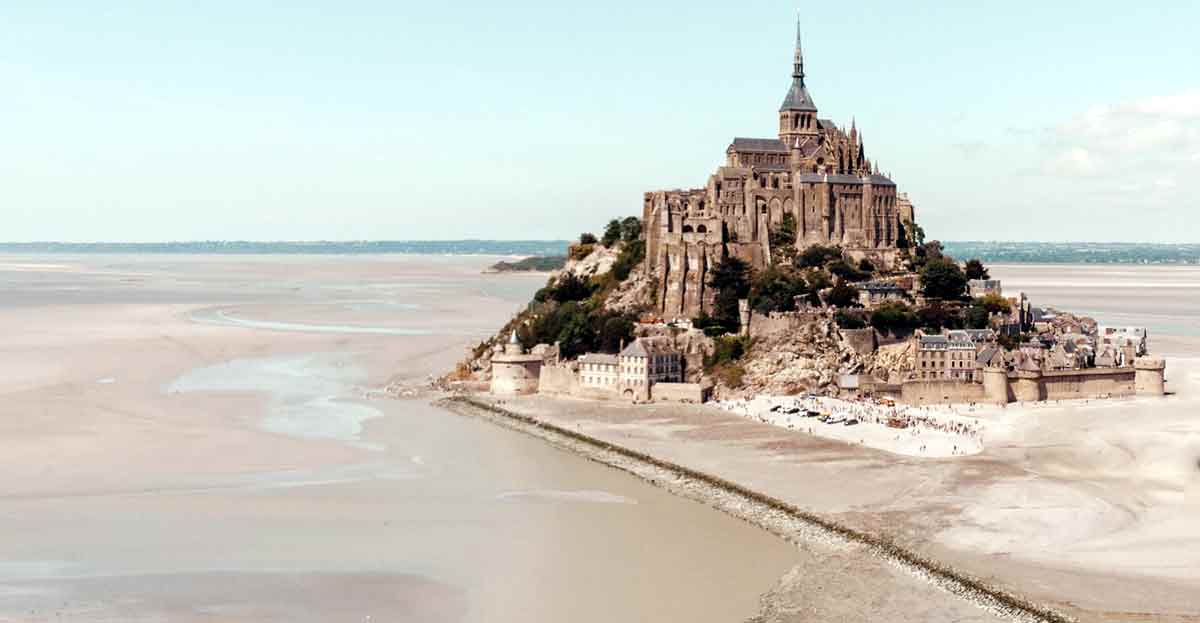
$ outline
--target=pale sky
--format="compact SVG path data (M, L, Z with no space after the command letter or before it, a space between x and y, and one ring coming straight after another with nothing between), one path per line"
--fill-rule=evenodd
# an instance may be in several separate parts
M642 191L704 185L733 136L775 136L777 110L789 86L797 4L762 0L722 2L618 0L586 4L543 1L427 3L380 1L268 3L221 1L70 2L47 0L0 8L0 241L78 241L432 239L471 238L558 239L597 229L611 217L640 213ZM1200 242L1200 200L1191 185L1200 179L1200 2L1114 2L897 3L866 0L850 5L807 3L801 6L809 89L823 117L848 124L852 116L865 135L867 153L909 194L929 235L944 239Z

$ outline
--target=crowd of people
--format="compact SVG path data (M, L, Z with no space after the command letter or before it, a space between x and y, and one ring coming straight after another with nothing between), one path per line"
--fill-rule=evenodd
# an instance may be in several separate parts
M721 403L722 408L752 420L816 434L818 424L883 426L895 430L894 440L900 442L903 435L919 440L932 431L961 439L961 444L954 443L948 454L958 455L982 448L984 429L980 421L965 418L954 408L940 408L898 405L889 400L862 399L852 400L806 395L786 398L758 398L751 400L734 400ZM918 451L924 453L927 447L922 443Z

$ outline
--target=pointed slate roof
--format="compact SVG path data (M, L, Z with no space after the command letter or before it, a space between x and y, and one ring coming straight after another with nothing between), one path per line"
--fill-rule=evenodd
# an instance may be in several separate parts
M797 36L794 65L793 82L784 101L780 111L818 112L816 106L806 88L804 80L805 76L801 42L799 20L797 20Z
M651 337L649 338L638 338L628 345L619 355L623 357L648 357L666 355L674 352L672 341L668 338L664 337Z

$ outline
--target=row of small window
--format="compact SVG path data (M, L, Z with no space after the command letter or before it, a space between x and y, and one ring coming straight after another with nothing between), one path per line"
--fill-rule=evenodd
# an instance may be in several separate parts
M938 361L921 361L921 367L924 368L928 367L933 368L942 368L947 367L945 361ZM974 367L967 364L970 362L963 360L952 360L949 367L956 368L961 368Z
M947 372L939 371L924 371L920 373L922 379L929 379L946 378L947 376L954 379L965 378L973 378L974 373L969 371L951 371Z

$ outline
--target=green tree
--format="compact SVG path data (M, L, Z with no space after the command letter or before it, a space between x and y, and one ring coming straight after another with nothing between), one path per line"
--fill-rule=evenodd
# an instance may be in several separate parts
M752 344L751 340L746 337L725 335L715 339L712 353L705 357L704 364L706 370L712 370L713 368L738 361L748 352Z
M989 314L986 308L981 305L976 304L967 309L965 320L965 327L973 329L986 329L989 325Z
M996 293L991 293L975 299L975 304L984 307L989 314L1001 313L1006 314L1011 313L1011 303L1001 295Z
M645 241L636 239L625 244L613 265L611 270L614 277L620 282L626 281L631 271L639 265L644 260L645 252Z
M931 332L938 332L946 328L953 329L962 328L963 322L959 309L949 307L936 299L917 311L919 326Z
M796 261L801 267L810 268L817 268L822 267L829 261L837 259L842 259L842 253L841 249L835 246L825 246L817 244L808 246L797 256Z
M582 306L575 303L568 303L562 307L561 316L561 328L557 337L562 355L568 358L573 358L583 354L595 348L596 340L596 334L589 316Z
M859 301L859 290L843 281L839 281L829 292L825 297L826 303L832 306L841 308L856 307L860 306Z
M635 325L633 318L625 315L611 314L600 317L600 328L597 343L599 351L609 353L617 353L622 342L632 342Z
M593 245L597 243L597 239L594 234L585 232L580 235L579 241L581 245Z
M843 259L838 259L829 263L827 267L828 271L835 276L847 281L855 282L859 281L863 281L869 278L871 274L860 271Z
M778 262L792 263L796 255L796 222L794 216L791 212L786 212L783 217L782 221L771 230L769 240L772 253L772 259Z
M963 297L967 283L966 276L954 261L944 258L928 259L920 273L923 291L926 297L947 300L957 300Z
M965 269L965 275L968 280L985 280L990 278L988 271L980 259L971 259L966 262Z
M695 329L703 331L709 337L717 337L725 334L729 332L729 328L725 326L726 325L703 311L701 314L692 320L692 324Z
M922 227L915 223L910 224L912 246L917 247L921 247L925 245L926 241L926 234Z
M804 295L807 290L807 285L803 278L791 271L772 266L755 277L749 295L750 306L756 311L763 314L778 311L793 311L795 307L795 297Z
M876 270L876 268L872 262L866 258L864 258L859 261L858 269L866 273L874 273Z
M585 300L593 294L594 288L589 281L572 273L566 273L553 285L549 294L549 298L560 303Z
M619 220L613 219L607 225L601 240L602 245L610 248L622 239L622 225Z
M841 310L836 313L835 317L835 321L838 326L843 329L861 329L867 326L861 315Z
M578 261L582 260L589 256L594 250L596 245L594 244L585 244L571 245L569 253L569 259Z
M872 313L870 319L871 325L882 333L894 333L911 329L917 326L919 322L917 315L908 305L897 302L885 302L877 307Z
M819 270L810 270L805 273L805 278L811 290L823 290L832 287L833 281L827 273Z
M632 216L624 219L621 224L622 239L627 243L638 240L641 236L643 228L641 220L637 217Z
M716 293L712 316L733 332L740 328L740 315L738 301L747 298L750 290L749 267L747 263L734 256L728 256L714 266L709 276L709 285Z

